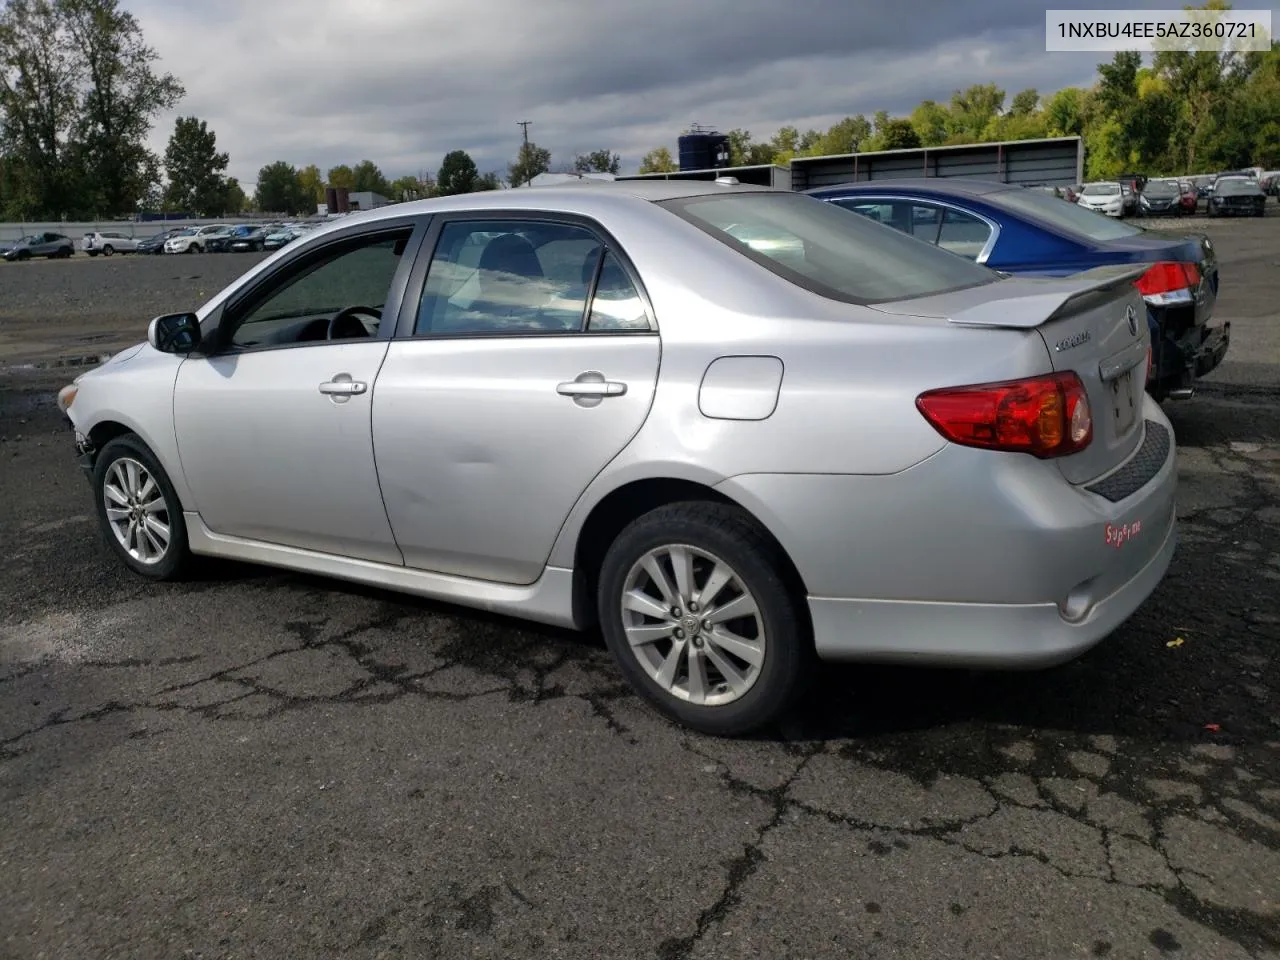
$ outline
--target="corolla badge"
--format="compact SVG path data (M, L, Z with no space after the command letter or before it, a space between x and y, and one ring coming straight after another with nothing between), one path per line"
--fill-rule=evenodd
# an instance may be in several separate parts
M1131 335L1137 336L1138 331L1138 325L1136 311L1133 305L1129 305L1126 309L1125 318Z
M1054 346L1055 351L1062 352L1076 347L1088 342L1091 338L1090 332L1086 330L1063 339L1057 342Z

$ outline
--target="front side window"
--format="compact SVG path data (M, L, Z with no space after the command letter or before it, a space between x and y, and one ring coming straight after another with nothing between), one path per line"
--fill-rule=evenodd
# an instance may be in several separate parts
M235 324L230 344L242 348L277 346L300 342L373 337L379 334L384 306L411 232L408 228L337 244L335 248L303 262L280 279L267 281L268 287L256 295Z
M894 230L815 198L778 192L751 192L691 197L662 202L666 208L777 275L820 295L847 302L873 303L927 296L997 281L999 274Z
M449 222L442 229L427 274L414 331L417 336L445 336L559 334L591 330L647 329L648 317L629 276L592 231L580 226L540 220ZM587 304L594 283L598 290L588 318Z

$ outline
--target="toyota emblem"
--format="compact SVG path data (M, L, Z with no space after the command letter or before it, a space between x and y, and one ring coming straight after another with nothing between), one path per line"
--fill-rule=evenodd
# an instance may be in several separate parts
M1136 311L1132 305L1129 305L1126 310L1125 318L1131 335L1137 336L1138 331L1138 325Z

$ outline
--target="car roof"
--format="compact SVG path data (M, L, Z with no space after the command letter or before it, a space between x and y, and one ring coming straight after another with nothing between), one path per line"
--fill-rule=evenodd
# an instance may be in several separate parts
M896 189L925 190L937 193L978 197L1002 192L1021 187L1021 185L974 178L946 177L918 177L914 178L890 178L850 182L813 188L806 193L820 193L835 190L853 189L864 190Z
M480 210L489 209L573 212L585 206L598 210L602 200L607 204L629 204L638 200L655 203L669 200L733 193L777 193L796 195L785 189L732 184L719 184L712 181L639 180L635 181L584 181L558 185L484 191L396 203L365 211L357 211L322 226L360 222L368 223L386 219L459 210Z

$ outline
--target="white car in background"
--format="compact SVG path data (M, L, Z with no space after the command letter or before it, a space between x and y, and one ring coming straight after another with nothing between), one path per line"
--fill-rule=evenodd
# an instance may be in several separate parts
M1125 196L1120 183L1108 181L1085 184L1077 199L1077 205L1110 216L1118 218L1123 217L1125 210Z
M224 224L212 224L182 231L165 241L164 250L165 254L200 253L205 249L205 238L211 234L220 233L231 229L230 225Z
M86 232L81 242L81 251L91 256L96 256L100 253L104 256L111 256L116 253L128 253L135 252L138 244L137 240L117 231Z

